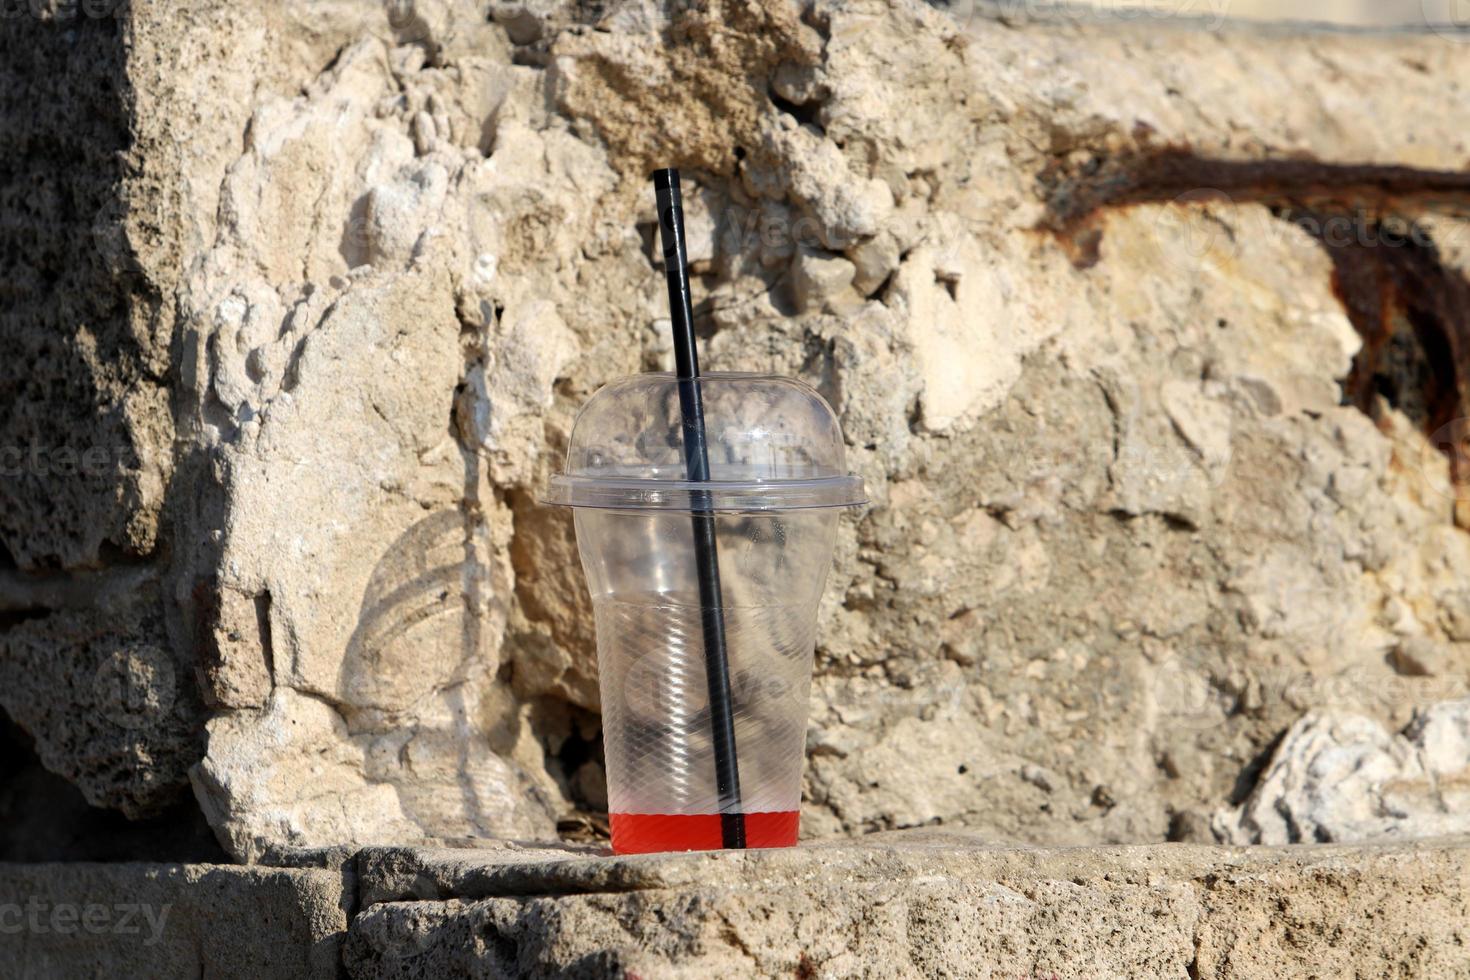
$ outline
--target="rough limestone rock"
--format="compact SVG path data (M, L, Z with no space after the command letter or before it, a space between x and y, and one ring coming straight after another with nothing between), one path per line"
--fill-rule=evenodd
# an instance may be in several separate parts
M785 851L605 858L403 850L362 854L362 907L351 924L343 952L347 975L357 980L437 976L844 977L1196 977L1216 980L1296 976L1455 975L1466 967L1467 858L1463 843L1353 848L1233 849L1176 845L1074 849L994 848L960 833L908 832Z
M1436 705L1415 718L1402 734L1389 734L1375 720L1355 715L1308 714L1288 731L1248 800L1238 809L1220 811L1214 822L1215 837L1229 842L1275 844L1373 839L1379 837L1428 837L1464 831L1470 812L1470 700Z
M16 624L5 636L7 657L0 661L0 685L12 719L36 735L36 753L48 768L78 784L90 805L115 808L134 818L153 814L169 789L184 779L202 747L204 713L189 678L182 675L152 606L113 596L91 608L61 608L45 617ZM134 583L143 595L156 594L157 585L135 576Z
M669 362L647 170L677 164L689 185L695 308L708 367L792 374L814 383L835 407L874 505L844 522L820 623L803 822L809 836L961 823L1002 839L1071 843L1203 837L1216 810L1240 800L1270 745L1307 713L1326 709L1399 731L1422 709L1466 696L1470 617L1470 462L1458 446L1467 397L1466 149L1470 62L1444 33L1352 34L930 7L914 0L714 0L690 7L428 0L414 4L188 1L19 17L6 37L4 125L33 168L4 191L5 349L0 379L15 406L0 419L0 464L0 706L32 735L42 760L99 803L144 815L192 791L234 857L252 860L287 847L468 835L552 839L558 820L601 804L594 642L568 518L536 505L578 408L601 383ZM1315 820L1345 837L1385 829L1357 820L1360 797ZM90 470L56 461L99 446L108 454Z

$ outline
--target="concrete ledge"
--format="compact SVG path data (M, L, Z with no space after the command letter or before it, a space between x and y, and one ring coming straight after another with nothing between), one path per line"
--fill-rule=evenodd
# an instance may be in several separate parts
M373 850L358 859L365 906L352 924L344 955L349 974L358 979L435 976L825 976L1129 977L1446 976L1470 971L1470 841L1452 840L1389 845L1235 849L1176 845L1057 849L995 847L965 834L923 832L884 835L782 851L604 858L509 852Z
M350 912L344 874L335 871L192 865L104 864L0 865L0 976L8 978L144 977L155 978L330 978L339 976L340 946Z
M995 845L965 833L905 832L770 851L609 857L587 848L507 844L459 848L373 848L351 858L305 854L300 868L139 865L0 865L0 976L301 977L657 977L756 976L843 977L968 976L994 978L1457 976L1470 974L1470 838L1388 844L1237 848L1167 845L1048 849Z

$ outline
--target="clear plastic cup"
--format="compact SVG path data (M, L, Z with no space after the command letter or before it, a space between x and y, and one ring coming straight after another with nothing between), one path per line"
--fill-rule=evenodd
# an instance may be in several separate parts
M839 509L865 503L861 480L845 472L843 439L834 413L817 392L800 382L776 377L716 373L700 377L711 480L692 484L686 477L678 378L663 373L616 380L596 393L582 409L572 431L565 473L552 479L546 502L574 507L578 544L595 611L613 850L619 853L721 848L722 812L732 812L733 804L720 802L694 520L713 521L739 776L739 803L748 847L788 846L796 842L817 607L828 575Z

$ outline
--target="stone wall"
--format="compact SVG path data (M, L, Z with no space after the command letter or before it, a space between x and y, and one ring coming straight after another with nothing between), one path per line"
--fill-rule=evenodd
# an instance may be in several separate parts
M949 823L1032 842L1336 839L1463 829L1467 813L1451 786L1465 762L1470 516L1454 466L1467 388L1466 124L1464 39L1441 32L1364 36L1183 21L1101 22L878 1L588 5L185 0L7 20L3 125L29 153L5 175L5 335L6 475L0 486L0 706L90 803L146 818L192 794L229 854L250 862L296 847L467 836L548 839L595 818L600 804L595 649L569 522L536 503L578 406L604 381L668 363L647 170L679 165L689 192L696 311L707 367L800 375L834 404L874 506L845 521L821 619L803 828L812 837ZM1321 773L1378 759L1347 792Z

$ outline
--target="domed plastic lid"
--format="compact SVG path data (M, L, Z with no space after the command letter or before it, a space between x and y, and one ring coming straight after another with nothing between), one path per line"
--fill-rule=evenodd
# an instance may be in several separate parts
M708 483L687 480L678 379L668 373L635 375L606 384L585 404L574 423L564 473L552 478L545 503L604 509L644 509L745 511L852 506L867 503L861 479L846 472L844 444L835 413L816 390L793 379L749 374L709 373L695 380L702 394L710 470Z

